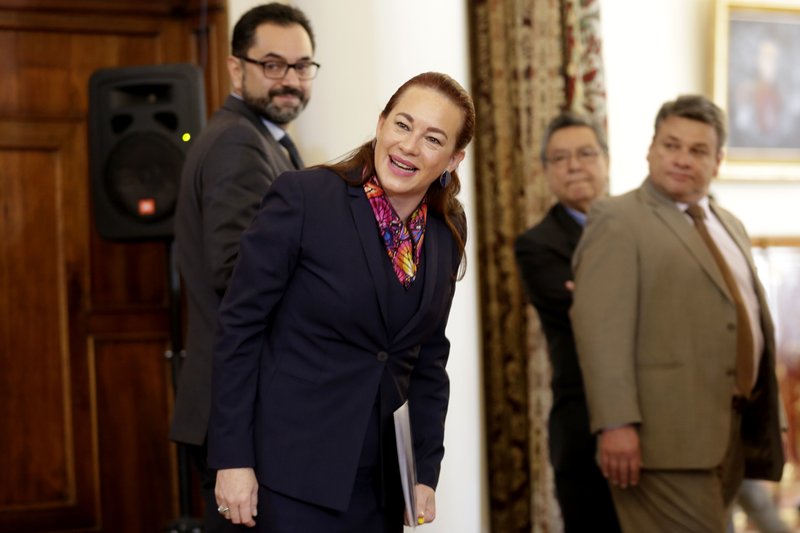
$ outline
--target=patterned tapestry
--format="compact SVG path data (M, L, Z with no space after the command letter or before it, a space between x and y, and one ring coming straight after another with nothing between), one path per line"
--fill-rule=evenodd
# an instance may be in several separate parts
M548 459L546 422L551 400L549 385L550 371L544 339L535 311L526 301L517 272L512 246L516 236L539 220L554 202L540 169L539 154L542 134L549 120L565 107L591 115L605 125L605 93L603 78L598 0L474 0L471 4L473 88L478 124L475 144L479 263L486 403L491 531L498 533L534 532L555 533L563 530Z
M565 65L567 100L570 109L593 117L599 124L606 124L606 99L601 50L601 32L599 0L572 0L564 2L565 22L565 40L567 61Z

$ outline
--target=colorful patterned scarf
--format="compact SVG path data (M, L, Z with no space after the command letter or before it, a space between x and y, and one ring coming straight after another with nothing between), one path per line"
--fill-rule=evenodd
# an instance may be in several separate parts
M427 214L427 199L425 198L410 216L407 224L401 221L374 175L370 180L364 183L363 188L370 203L374 214L389 257L392 263L395 274L406 290L415 279L425 233Z

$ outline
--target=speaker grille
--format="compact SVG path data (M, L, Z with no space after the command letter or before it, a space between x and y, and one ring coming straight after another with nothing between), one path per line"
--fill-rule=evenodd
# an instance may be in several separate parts
M183 158L182 152L166 137L152 132L131 134L116 144L110 152L107 161L104 183L107 195L112 201L120 212L140 222L155 223L169 217L174 213L177 197Z
M89 158L95 226L101 238L120 241L160 240L174 238L174 215L180 184L181 168L192 141L182 141L183 133L195 138L204 125L205 108L202 70L197 66L183 63L133 66L96 70L89 80Z

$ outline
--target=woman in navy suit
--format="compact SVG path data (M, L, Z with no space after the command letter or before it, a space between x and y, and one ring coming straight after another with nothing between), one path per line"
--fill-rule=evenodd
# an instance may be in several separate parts
M455 197L461 187L456 171L475 130L475 111L470 97L458 83L442 73L423 73L399 87L379 116L375 139L362 145L340 163L280 175L264 198L260 212L242 238L238 262L221 307L214 356L212 417L209 432L209 465L218 470L216 496L220 512L233 523L256 526L263 532L401 532L404 518L392 413L408 399L417 465L417 522L431 522L435 517L435 491L443 452L444 425L450 384L445 368L450 348L445 331L455 285L463 263L466 223L462 205Z

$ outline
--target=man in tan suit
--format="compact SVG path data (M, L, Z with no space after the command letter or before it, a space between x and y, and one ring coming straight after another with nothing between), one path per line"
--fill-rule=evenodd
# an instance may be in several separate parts
M655 121L655 133L648 153L649 175L640 188L623 195L594 203L574 258L575 286L572 320L587 397L592 431L598 435L598 461L609 484L620 521L624 532L724 532L730 505L743 477L779 480L783 467L773 329L764 292L756 277L746 230L736 218L708 198L709 185L719 168L725 136L723 112L702 96L684 96L663 105ZM685 209L698 205L713 243L708 245ZM714 257L713 242L724 260L722 264ZM746 331L751 334L742 341L738 334ZM747 356L736 360L743 347Z

